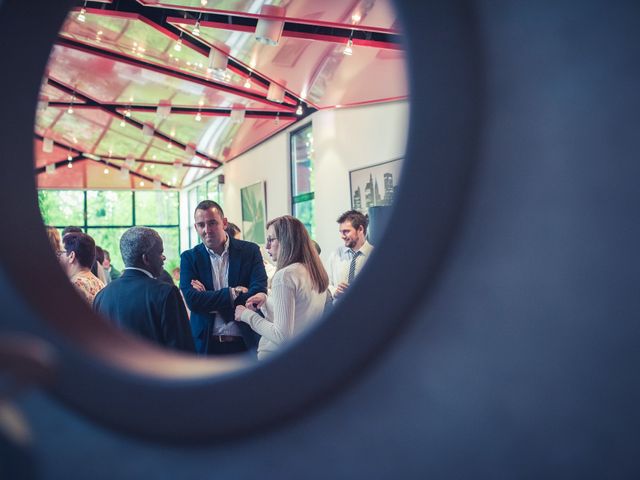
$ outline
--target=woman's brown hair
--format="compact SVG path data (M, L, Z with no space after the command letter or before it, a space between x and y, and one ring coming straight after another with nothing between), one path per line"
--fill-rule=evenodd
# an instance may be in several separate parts
M273 225L276 237L279 243L279 249L277 263L277 269L279 270L294 263L301 263L306 267L310 275L315 290L322 294L328 288L329 280L318 254L304 225L297 218L287 215L273 219L267 223L267 229Z

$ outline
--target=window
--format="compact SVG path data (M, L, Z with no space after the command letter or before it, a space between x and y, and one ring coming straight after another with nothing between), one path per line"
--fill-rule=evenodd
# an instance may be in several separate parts
M291 170L292 194L292 215L299 219L306 227L311 237L315 238L314 178L313 169L313 142L312 125L309 124L291 133L290 142Z
M78 226L94 238L96 244L109 251L113 265L120 270L124 267L119 248L120 237L125 230L135 225L153 227L163 239L166 271L170 271L179 265L179 196L177 191L143 191L139 192L119 191L84 191L40 190L38 196L41 214L45 224L62 229L67 226Z

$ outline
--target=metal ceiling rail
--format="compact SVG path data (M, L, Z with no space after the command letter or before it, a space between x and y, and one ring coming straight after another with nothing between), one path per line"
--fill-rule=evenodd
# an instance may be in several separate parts
M101 103L70 87L50 77L46 80L51 85L66 93L74 95L78 98L80 98L86 103L75 105L74 103L74 108L81 106L85 107L90 105L114 117L124 121L128 124L141 130L144 128L144 124L124 115L120 114L115 107L106 106ZM182 149L186 151L189 146L153 128L152 136L158 138ZM213 169L222 165L221 161L215 158L197 151L194 156L213 162Z

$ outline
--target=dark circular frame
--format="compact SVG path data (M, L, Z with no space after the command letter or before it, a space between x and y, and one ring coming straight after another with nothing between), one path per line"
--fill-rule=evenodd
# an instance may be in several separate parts
M21 302L29 306L37 323L38 334L53 346L58 358L56 380L48 391L63 403L114 430L157 441L174 442L216 441L257 431L305 413L351 383L378 358L412 316L413 306L429 297L460 223L478 144L482 86L480 51L472 2L460 1L423 2L403 1L395 2L404 28L410 81L410 114L408 142L401 189L394 208L393 215L372 259L354 284L350 293L316 328L296 341L282 354L257 365L244 360L214 361L168 353L122 334L95 316L69 286L49 249L38 208L33 168L33 129L38 92L51 47L72 2L14 0L0 4L0 37L6 45L4 63L10 67L1 80L6 96L0 145L5 170L13 174L4 180L1 195L6 220L1 263ZM25 33L23 25L33 25L31 33Z

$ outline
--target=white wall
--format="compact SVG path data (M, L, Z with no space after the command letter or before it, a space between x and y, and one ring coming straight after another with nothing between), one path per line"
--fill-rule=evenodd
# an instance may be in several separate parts
M267 197L267 220L282 215L291 213L291 198L289 156L289 132L312 122L315 154L315 199L317 234L315 239L323 248L323 256L341 243L337 234L336 218L342 213L351 208L349 186L349 171L404 156L408 121L408 101L389 103L316 112L304 121L293 126L217 170L211 175L225 174L224 196L224 207L227 218L236 224L241 225L240 189L260 181L266 181ZM183 208L181 214L183 249L189 248L186 244L185 225L190 225L192 213ZM186 193L181 198L181 204L186 205Z

